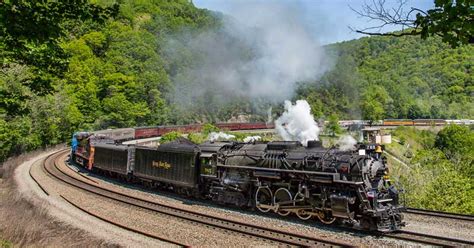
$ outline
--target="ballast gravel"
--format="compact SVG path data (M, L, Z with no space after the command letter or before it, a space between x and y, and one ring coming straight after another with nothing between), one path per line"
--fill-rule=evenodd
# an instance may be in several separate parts
M329 240L340 240L361 247L398 246L411 246L415 245L414 243L382 237L362 234L359 232L345 231L338 228L330 227L320 224L316 220L310 221L302 221L294 217L281 217L275 214L261 214L257 212L230 207L222 206L213 203L177 196L171 193L152 190L148 190L140 186L131 186L118 180L114 180L109 178L86 172L75 166L63 164L61 164L61 169L71 175L75 175L79 180L82 176L78 176L76 171L81 170L81 174L89 177L98 182L101 186L133 196L168 205L195 211L232 220L241 221L271 228L277 227L281 230L306 235L317 237ZM214 237L208 236L207 238L211 244ZM63 160L67 160L65 156Z
M408 225L404 229L406 230L434 235L449 237L468 240L474 240L474 222L470 221L462 220L456 220L445 218L412 214L405 214L405 218Z
M212 228L205 226L129 206L75 189L47 176L37 163L32 169L32 173L51 195L47 196L38 188L28 175L29 163L18 167L17 180L24 194L48 206L52 215L85 230L90 234L100 238L112 240L123 246L131 247L172 246L171 244L162 242L140 235L134 234L96 219L77 209L59 197L60 194L90 211L107 217L122 224L138 228L145 231L163 235L169 239L176 240L197 247L274 247L280 244L256 239L252 237L243 237L234 233ZM225 218L274 228L279 226L280 230L318 237L333 240L341 240L359 247L391 247L395 246L410 247L418 247L421 245L400 240L364 234L356 231L346 231L339 228L325 226L315 221L301 221L294 217L281 217L275 214L260 214L256 212L218 205L210 202L177 196L171 193L148 190L140 186L126 184L119 181L85 172L76 167L60 163L60 168L64 171L80 180L91 182L78 175L80 173L92 179L102 186L133 196L165 204ZM467 239L472 239L473 224L445 219L441 220L422 216L406 214L406 219L409 225L404 229L437 235L442 235ZM61 161L68 159L64 155Z

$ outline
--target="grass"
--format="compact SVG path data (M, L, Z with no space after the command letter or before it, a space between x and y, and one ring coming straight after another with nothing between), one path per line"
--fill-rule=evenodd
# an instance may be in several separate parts
M13 245L10 241L6 240L3 240L0 236L0 248L9 248L13 247Z

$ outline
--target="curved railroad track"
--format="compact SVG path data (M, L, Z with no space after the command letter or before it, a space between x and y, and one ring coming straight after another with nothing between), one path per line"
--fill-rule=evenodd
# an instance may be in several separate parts
M319 247L323 246L326 247L351 247L353 245L339 241L328 240L321 238L292 233L275 229L227 219L177 207L170 206L138 197L128 195L121 192L99 186L97 183L90 180L82 180L70 175L59 168L59 163L63 162L67 151L62 150L49 156L42 165L43 170L50 176L68 185L104 198L142 209L192 222L203 225L221 229L239 234L269 241L288 246ZM154 235L159 239L169 243L166 238ZM175 241L170 242L183 246L188 246ZM95 216L105 221L108 220L100 216ZM61 196L67 201L75 205L65 197ZM118 223L111 223L115 225Z
M462 214L450 213L446 212L429 210L414 208L406 208L406 213L429 216L445 218L451 219L462 220L470 221L474 221L474 216L472 215Z
M190 245L174 240L152 233L146 232L132 227L126 226L110 219L95 213L93 213L83 208L66 197L62 195L59 196L73 206L86 213L101 220L110 224L129 231L134 233L143 235L157 240L176 245L183 247L190 247ZM68 149L62 149L52 154L51 154L41 161L42 168L47 175L60 180L60 182L64 180L59 178L58 179L57 174L52 174L50 169L52 164L58 171L59 169L56 164L59 158L63 157L64 155L68 153ZM32 175L30 167L29 174L30 176L45 194L49 196L49 192L39 183L39 181ZM93 180L80 174L78 174L86 179L96 183L98 183ZM66 173L63 174L66 175Z
M349 247L353 245L337 241L326 240L314 237L281 231L279 230L226 219L176 207L169 206L137 197L127 195L121 192L106 188L100 187L96 181L79 173L80 179L70 175L59 168L59 163L63 163L68 150L61 150L56 153L49 155L42 163L43 170L50 176L64 183L87 192L109 199L139 208L204 225L222 229L240 234L271 241L281 244L293 246L303 246L307 247L314 246L338 246ZM432 235L402 230L394 233L381 234L382 236L409 241L431 245L447 247L474 246L474 241ZM153 234L140 231L120 224L97 215L88 211L71 201L66 196L60 196L65 200L77 208L97 218L133 232L139 233L146 236L185 247L188 245ZM415 209L411 209L418 214L424 214L432 216L447 218L454 216L454 219L472 220L468 216ZM34 177L29 174L46 194L49 194ZM69 166L66 167L74 171Z

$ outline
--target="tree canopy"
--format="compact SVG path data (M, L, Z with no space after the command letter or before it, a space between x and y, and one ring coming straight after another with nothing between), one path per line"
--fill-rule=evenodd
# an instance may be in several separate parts
M416 8L411 7L409 11L404 10L407 1L399 0L398 7L391 8L387 6L385 0L377 0L370 3L365 3L360 10L352 9L359 15L368 19L378 21L379 25L356 29L351 28L359 33L371 35L392 36L396 37L407 36L419 36L424 39L433 36L438 36L442 37L442 41L447 43L454 47L465 44L474 44L474 12L472 0L459 0L455 1L449 0L434 0L435 7L426 11ZM401 27L403 30L399 32L379 32L383 27L391 25Z
M282 111L282 106L265 100L224 94L218 89L211 89L198 98L182 99L174 92L201 90L195 79L185 78L182 72L200 64L203 55L189 48L186 41L205 31L218 31L222 24L222 15L203 9L198 9L189 1L141 1L123 0L115 4L107 0L40 1L8 0L0 3L0 50L2 65L0 69L0 127L1 131L0 160L16 153L67 140L74 131L137 126L217 122L231 120L266 121L268 108L273 105L273 115ZM474 54L472 46L448 47L438 36L422 40L412 37L371 37L324 46L334 64L320 79L302 83L294 99L307 99L315 117L326 119L333 113L341 119L418 118L474 118L472 61ZM251 50L234 37L224 37L226 44L235 45L244 57L252 57ZM189 82L176 89L178 81Z

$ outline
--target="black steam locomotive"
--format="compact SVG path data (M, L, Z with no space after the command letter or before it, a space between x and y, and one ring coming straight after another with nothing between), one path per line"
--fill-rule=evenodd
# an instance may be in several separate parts
M173 190L179 193L209 199L221 203L254 208L262 212L275 212L283 216L294 214L304 221L314 217L326 224L341 223L362 229L386 232L400 229L403 225L402 207L399 203L399 193L389 180L386 159L381 156L382 146L358 144L353 150L345 151L334 148L323 148L319 141L309 141L306 148L298 142L270 142L266 143L212 142L197 145L185 139L182 139L153 148L106 144L96 144L93 149L92 168L121 176L130 180L139 180L149 185ZM80 162L91 164L81 158Z

